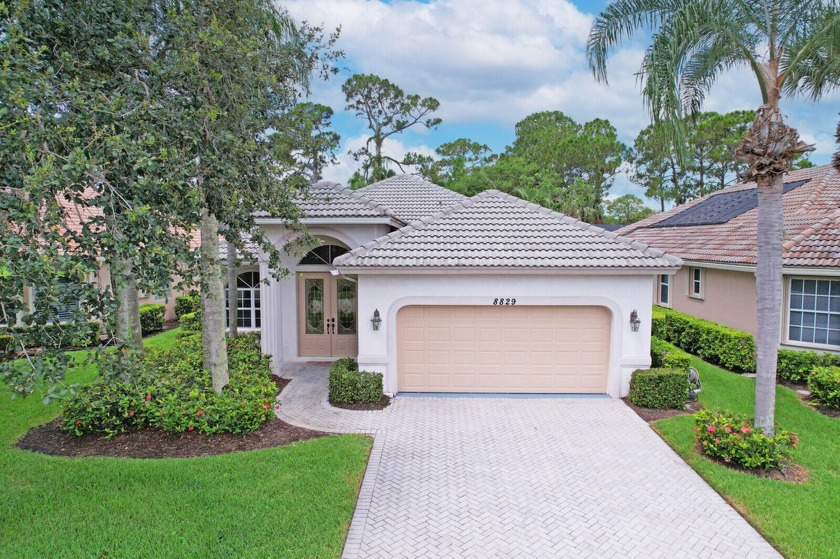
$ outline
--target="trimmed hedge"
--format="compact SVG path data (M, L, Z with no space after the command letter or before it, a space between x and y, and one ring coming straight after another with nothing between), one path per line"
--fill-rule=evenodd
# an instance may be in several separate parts
M331 402L344 404L355 403L367 403L378 402L383 394L383 377L381 373L358 371L358 365L355 359L349 358L343 358L334 362L330 367L329 380L329 398Z
M164 321L166 306L162 304L147 304L140 305L139 309L141 330L143 335L162 330Z
M652 318L652 336L671 343L689 353L693 353L711 362L732 370L747 372L756 372L754 342L750 334L662 307L654 307ZM805 383L815 367L840 366L840 355L787 349L778 349L777 377L791 382Z
M682 370L687 371L691 363L691 356L672 344L652 336L651 341L651 357L652 361L651 368L660 368Z
M201 310L194 312L185 314L180 317L180 325L182 332L201 332Z
M105 373L92 383L81 387L66 401L61 428L75 435L94 433L110 436L130 429L154 427L173 433L196 430L208 435L219 433L248 434L275 415L277 387L271 378L270 357L262 354L258 337L245 335L227 341L230 381L219 396L214 392L210 375L203 366L200 334L180 337L174 349L150 350L141 357L142 372L130 381L121 380L119 375Z
M840 409L840 367L836 366L829 367L815 367L807 380L808 388L816 402L824 406L837 409Z
M778 353L777 370L777 375L781 378L788 381L798 383L804 383L808 381L809 377L814 370L819 367L825 367L840 366L840 355L828 353L819 353L812 351L802 351L796 350L780 349Z
M661 369L640 369L632 373L628 398L630 402L641 407L657 409L684 409L689 390L688 375L687 370Z
M687 352L697 355L708 361L722 366L727 369L748 372L755 372L755 347L752 335L729 327L664 308L658 308L653 315L652 334L657 337L673 344Z
M201 307L200 299L200 295L191 295L183 295L175 297L174 312L179 320L182 316L182 315L199 311Z
M778 431L774 437L768 437L758 428L753 427L752 420L746 417L723 411L705 409L695 413L695 434L704 454L735 466L752 469L782 468L791 459L799 439L795 434L785 431Z

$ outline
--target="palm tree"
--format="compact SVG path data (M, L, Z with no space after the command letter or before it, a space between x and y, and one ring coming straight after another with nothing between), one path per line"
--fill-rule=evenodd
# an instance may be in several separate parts
M795 157L814 148L800 141L797 131L785 125L779 106L782 95L803 95L816 100L840 84L840 15L837 1L781 0L617 0L608 6L594 21L587 44L587 56L596 80L607 81L606 62L612 50L637 32L649 32L651 36L638 76L642 84L643 98L654 120L676 120L683 114L695 115L718 77L730 69L741 67L749 69L754 76L762 101L750 130L737 155L749 165L748 178L756 181L758 193L758 246L756 278L758 322L755 424L768 434L774 433L775 381L782 301L782 200L783 176Z

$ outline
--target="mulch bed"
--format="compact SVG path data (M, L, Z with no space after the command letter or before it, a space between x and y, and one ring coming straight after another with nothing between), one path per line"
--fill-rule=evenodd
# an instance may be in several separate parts
M367 411L382 410L389 406L391 402L391 398L383 394L379 401L370 403L354 403L350 404L344 403L337 403L330 400L329 402L331 406L347 410L362 411Z
M695 452L702 457L710 461L732 470L752 475L757 477L798 484L806 482L811 476L807 469L796 463L791 463L785 466L784 470L772 469L765 470L744 468L731 464L727 463L720 459L706 455L698 443L695 446Z
M810 407L816 411L826 416L834 418L840 418L840 409L831 408L820 405L814 402L813 398L811 396L801 395L800 393L800 398L802 402Z
M632 403L625 397L621 400L644 420L650 424L656 421L682 415L690 415L700 410L703 406L699 401L689 402L684 410L666 409L651 409L638 406Z
M19 448L46 454L71 457L104 456L126 458L185 458L214 455L268 448L331 435L326 433L294 426L276 418L267 422L249 435L217 434L209 437L196 431L178 434L168 433L158 429L146 429L122 433L109 438L91 434L79 437L64 432L59 428L62 419L58 418L50 423L30 430L18 443ZM291 380L274 376L273 378L280 392Z

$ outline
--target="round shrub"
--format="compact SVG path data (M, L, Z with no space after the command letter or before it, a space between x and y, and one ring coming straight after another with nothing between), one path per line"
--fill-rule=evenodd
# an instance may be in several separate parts
M799 439L795 434L785 431L780 431L773 437L766 436L759 428L755 428L749 418L727 412L704 409L695 414L695 431L697 440L703 452L708 456L721 460L727 464L750 469L783 468L791 459Z
M688 396L689 387L688 380L688 374L687 370L663 369L635 370L631 377L628 399L631 403L645 408L662 409L683 409Z
M228 350L230 381L219 396L213 392L210 374L203 367L200 334L179 337L176 347L165 350L150 350L141 358L142 372L131 381L109 378L106 371L96 382L84 386L66 402L62 428L74 434L97 433L110 436L131 428L156 427L168 432L199 431L208 435L218 433L248 434L273 417L273 408L277 387L271 379L270 357L261 354L259 337L247 335L228 340Z
M162 330L164 322L164 317L166 310L166 306L162 304L146 304L139 306L140 321L142 334L145 335L149 333Z
M180 317L180 326L183 332L201 332L201 310L199 310L194 312L185 314Z
M652 368L662 368L669 369L688 370L691 364L691 356L675 346L663 340L653 337L651 339L651 350Z
M816 402L824 406L837 409L840 409L840 367L836 366L830 367L815 367L812 372L808 377L808 388Z
M363 371L358 371L357 362L351 358L343 358L334 362L330 367L329 380L329 398L331 402L347 404L354 403L367 403L378 402L383 394L383 379L382 374Z
M189 294L175 297L174 312L179 320L184 314L193 313L197 311L201 308L200 295L194 294L195 295Z

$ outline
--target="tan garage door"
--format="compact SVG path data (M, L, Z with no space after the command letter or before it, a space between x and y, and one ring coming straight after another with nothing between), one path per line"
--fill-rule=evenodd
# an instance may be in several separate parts
M517 306L409 306L401 309L397 314L398 390L404 392L583 393L605 393L609 354L609 311L603 307Z

